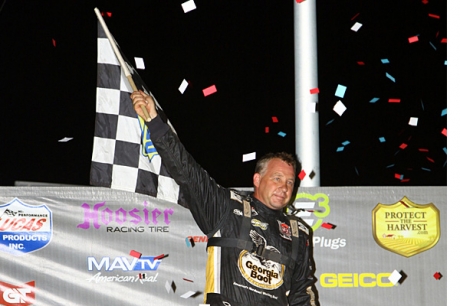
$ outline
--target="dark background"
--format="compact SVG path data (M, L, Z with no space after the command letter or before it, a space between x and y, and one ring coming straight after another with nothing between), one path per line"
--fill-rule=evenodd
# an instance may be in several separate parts
M184 14L181 5L185 0L151 1L49 1L0 0L0 100L2 107L0 118L0 186L14 185L15 180L65 184L88 185L92 151L95 111L97 59L97 19L93 8L112 13L104 19L122 51L134 63L134 57L143 57L147 69L138 71L165 111L186 147L200 164L224 187L251 187L255 161L242 163L242 155L253 152L259 157L270 151L295 151L294 32L293 12L295 1L256 0L234 1L195 0L196 10ZM440 132L447 127L447 115L442 116L442 111L447 108L447 44L440 41L447 36L447 2L440 0L371 0L317 0L318 73L321 186L447 186L447 137ZM339 99L347 106L346 112L340 117L331 109ZM338 83L348 87L344 98L334 97ZM216 85L217 93L204 98L202 89ZM190 83L183 95L177 90L184 78ZM356 33L350 29L356 21L364 25ZM418 126L407 125L410 117L418 117ZM400 98L402 103L388 103L388 98ZM408 38L417 35L420 41L410 44ZM342 152L336 152L344 141L349 141ZM65 137L74 137L64 144L57 141ZM385 76L386 72L395 77L395 83ZM381 98L375 103L368 103L374 97ZM280 122L273 123L271 117L276 116ZM388 59L391 63L383 64L380 59ZM399 147L402 143L408 144L404 150ZM279 131L286 133L285 137L278 136ZM264 133L268 125L270 133Z

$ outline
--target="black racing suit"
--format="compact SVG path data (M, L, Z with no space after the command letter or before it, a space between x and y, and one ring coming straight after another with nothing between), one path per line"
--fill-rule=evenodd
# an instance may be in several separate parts
M158 116L147 124L150 131L150 137L171 177L180 185L181 193L197 224L210 241L218 239L230 244L225 246L207 245L208 257L206 271L205 303L212 305L283 305L315 305L313 266L309 229L298 221L298 250L294 256L291 251L294 247L289 217L280 211L270 209L252 196L241 196L231 190L218 185L185 149L174 132ZM246 229L242 231L244 200L250 203L250 211ZM265 258L269 252L285 258L284 264ZM246 248L238 244L245 239ZM233 239L220 239L214 237L231 238ZM291 257L296 257L294 262Z

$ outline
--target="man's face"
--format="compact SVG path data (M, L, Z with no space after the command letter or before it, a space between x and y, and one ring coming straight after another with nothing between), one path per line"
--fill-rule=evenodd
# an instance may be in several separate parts
M286 206L291 198L295 181L295 175L293 167L282 160L277 158L274 158L267 163L267 168L264 174L255 173L253 177L254 191L254 196L264 204L270 208L276 210L280 210Z

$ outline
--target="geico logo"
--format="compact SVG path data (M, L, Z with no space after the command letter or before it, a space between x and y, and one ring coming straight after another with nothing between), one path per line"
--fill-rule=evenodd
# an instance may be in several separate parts
M388 279L391 273L380 273L376 274L372 273L323 273L320 277L320 282L321 286L326 288L341 287L392 287L394 286Z
M346 239L340 238L331 239L327 239L323 237L313 237L313 241L314 247L328 247L334 250L339 248L341 247L345 247L346 245Z
M3 292L3 300L8 303L26 303L26 301L30 301L30 298L27 297L27 294L32 292L30 289L26 288L11 288L13 289L8 289Z
M116 257L112 260L108 257L104 257L99 261L94 257L90 256L92 257L88 257L88 270L91 271L95 269L99 271L103 269L107 271L119 270L128 271L153 271L157 270L161 262L161 259L156 259L151 256L143 256L139 259L135 258L130 261L130 260L125 257Z

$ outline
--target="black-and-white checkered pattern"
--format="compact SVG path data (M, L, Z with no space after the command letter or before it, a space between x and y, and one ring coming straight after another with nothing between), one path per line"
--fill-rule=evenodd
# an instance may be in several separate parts
M161 158L150 145L150 157L143 153L142 138L142 131L148 132L143 120L139 118L133 109L130 94L133 91L126 77L122 71L120 64L99 21L98 24L98 68L95 130L90 178L90 185L99 186L151 195L164 200L178 203L180 194L179 187L170 176L162 164ZM130 71L135 84L140 89L153 96L129 61L122 55ZM163 120L170 124L159 105L157 105L158 111Z

